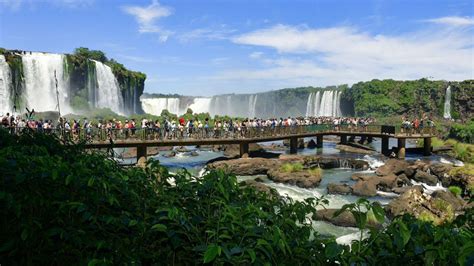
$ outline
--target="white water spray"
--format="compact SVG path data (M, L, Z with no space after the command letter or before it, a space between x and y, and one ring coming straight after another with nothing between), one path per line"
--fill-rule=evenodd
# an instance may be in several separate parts
M0 115L2 115L12 111L11 108L10 90L12 89L10 87L11 83L11 74L9 66L4 56L0 54Z
M96 106L100 108L109 108L113 111L120 114L124 114L124 102L122 94L118 83L110 67L98 61L93 60L96 66L97 80L98 87L96 91L97 95L96 100Z
M444 109L444 113L443 117L446 119L451 119L451 88L449 85L446 90L445 98Z

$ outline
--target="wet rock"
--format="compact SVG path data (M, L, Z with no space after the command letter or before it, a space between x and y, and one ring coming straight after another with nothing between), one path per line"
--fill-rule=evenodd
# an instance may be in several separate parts
M199 156L199 153L197 151L193 151L189 154L194 157L196 156Z
M317 146L316 142L312 139L308 142L307 147L309 149L313 149L317 148Z
M438 177L439 180L441 181L442 185L446 187L450 185L452 181L452 179L449 173L452 169L454 167L448 164L440 163L438 164L432 164L430 167L430 173Z
M336 216L335 217L335 213L339 210L337 209L324 209L316 211L318 212L312 217L316 220L324 221L333 224L337 226L348 227L356 227L357 225L354 217L350 211L343 211L340 215ZM380 225L378 222L371 219L370 218L366 224L370 227L379 227Z
M281 164L279 161L271 159L257 158L242 158L238 159L234 159L222 161L219 161L208 164L208 169L219 169L223 170L228 173L233 173L237 175L265 175L269 169L279 168Z
M355 147L349 145L338 144L335 148L341 151L352 153L362 154L366 154L371 155L369 154L374 154L374 151L369 150Z
M369 163L363 160L359 160L355 159L357 160L351 160L349 161L349 165L352 169L361 170L365 170L369 169Z
M270 169L267 173L268 178L275 182L288 184L293 185L304 188L313 188L319 186L321 180L321 176L313 174L306 170L295 172L283 172L279 168L275 169Z
M437 177L421 170L417 170L416 174L414 175L413 179L419 182L422 182L432 186L435 186L438 182L438 181Z
M418 190L421 194L423 191L423 187L419 185L415 185L417 186L412 186L396 187L392 189L392 192L399 194L402 194L409 190L413 189Z
M461 210L463 209L466 203L460 198L459 198L449 191L434 191L431 196L434 198L439 198L451 204L456 211Z
M169 153L163 154L163 157L170 158L175 157L177 153L174 151L170 151Z
M411 178L415 175L416 171L416 168L411 166L409 167L407 167L404 171L404 175L405 173L406 177Z
M436 224L440 224L454 220L454 208L450 203L440 198L435 198L425 195L417 189L409 189L391 202L385 208L388 216L393 217L405 214L410 214L419 219L427 221L431 221Z
M386 161L384 165L380 167L376 170L376 174L380 176L384 176L388 175L393 174L397 175L403 173L410 165L407 161L403 160L395 159L390 159Z
M366 181L376 176L374 176L374 175L362 173L354 173L353 175L352 173L351 179L355 181L357 181L361 180Z
M395 187L397 187L397 182L398 178L395 174L391 174L389 175L377 177L379 182L377 187L384 191L390 191Z
M335 183L330 183L329 185L328 183L327 190L328 194L343 194L343 195L352 193L352 189L349 185L345 184Z
M364 197L372 197L377 195L377 186L379 182L376 177L365 180L360 180L355 184L352 186L353 194L356 195Z
M412 182L410 180L407 176L407 175L403 173L401 174L397 177L397 185L398 187L407 186L412 186Z
M180 152L185 153L190 152L186 147L182 146L180 147L179 147L176 149L175 150L176 152Z

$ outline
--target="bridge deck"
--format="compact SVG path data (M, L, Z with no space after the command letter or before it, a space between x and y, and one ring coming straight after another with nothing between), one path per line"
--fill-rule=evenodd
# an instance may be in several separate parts
M389 134L385 134L378 132L366 132L344 131L327 131L323 132L312 132L295 134L267 136L247 138L238 137L236 138L213 138L195 139L191 138L177 139L163 139L151 140L135 139L131 138L127 139L118 139L111 142L109 140L103 141L99 141L95 140L86 144L86 147L91 148L107 148L112 146L115 147L134 147L141 146L148 147L171 146L183 146L206 145L240 144L245 143L253 143L275 141L294 138L301 138L323 136L333 135L334 136L361 136L377 138L382 138L384 137L400 139L413 139L430 138L434 136L430 134L412 134L408 135L404 133Z

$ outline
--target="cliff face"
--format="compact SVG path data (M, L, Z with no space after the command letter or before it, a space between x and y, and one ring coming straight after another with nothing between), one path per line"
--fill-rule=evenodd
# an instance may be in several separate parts
M105 64L111 69L120 89L120 93L123 100L123 114L143 113L139 98L143 94L146 75L140 72L137 72L126 69L123 65L111 59L109 60L102 52L89 50L85 48L79 48L72 54L64 54L64 64L63 68L64 77L58 77L58 79L64 79L69 90L65 100L68 102L74 111L86 111L96 107L97 97L101 92L97 80L96 61ZM20 107L22 109L25 105L25 82L24 67L22 61L22 56L31 53L26 51L0 49L0 54L3 54L10 68L11 78L10 91L12 106ZM96 56L97 53L103 56Z
M425 79L410 81L380 80L374 80L367 82L360 82L343 91L341 102L345 107L342 112L347 115L366 116L374 116L378 117L396 115L409 115L413 116L427 113L439 117L443 117L446 92L446 87L451 86L452 95L451 102L451 116L455 119L468 119L474 116L474 84L473 80L468 80L460 82L436 81L432 81Z

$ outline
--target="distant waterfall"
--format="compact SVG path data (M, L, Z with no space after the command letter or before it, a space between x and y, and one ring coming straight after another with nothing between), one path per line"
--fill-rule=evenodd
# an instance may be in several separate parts
M328 90L320 92L321 91L314 92L309 94L306 107L306 116L341 116L342 114L340 106L340 99L342 92L335 90Z
M180 99L178 98L146 98L141 100L143 110L147 113L155 115L161 115L162 110L167 110L171 113L174 114L181 115L186 111L180 110Z
M249 100L249 111L248 116L249 118L253 118L256 117L256 105L258 97L258 95L250 95Z
M451 89L449 85L446 90L444 106L444 113L443 117L446 119L451 119Z
M110 67L98 61L93 60L96 66L96 71L97 83L98 87L96 90L96 106L100 108L109 108L116 113L123 114L124 108L124 102L119 85Z
M3 55L0 55L0 115L6 114L7 112L11 112L10 88L11 84L11 76L10 69Z
M195 98L193 101L193 103L187 108L193 109L191 110L195 113L206 113L210 112L210 107L212 99L213 98Z
M57 98L54 72L56 71L56 75L58 83L59 101L62 113L66 113L71 110L70 108L68 96L69 92L69 84L64 71L64 55L58 54L49 54L33 52L22 55L22 59L25 85L26 107L33 109L36 111L45 111L58 110L57 105Z

